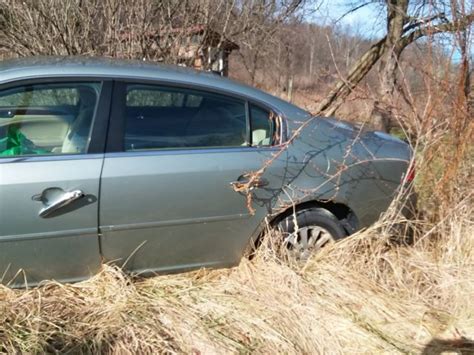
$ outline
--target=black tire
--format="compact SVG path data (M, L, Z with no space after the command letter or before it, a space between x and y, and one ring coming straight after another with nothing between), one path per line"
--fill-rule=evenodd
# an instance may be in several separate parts
M337 240L347 237L347 233L337 218L329 211L323 208L316 207L296 212L296 219L298 228L314 226L319 226L328 230L332 237ZM280 230L286 233L293 233L295 229L294 219L294 215L291 214L279 222L278 226Z
M295 220L295 216L292 214L286 217L276 224L276 228L282 233L285 244L288 249L296 249L301 247L300 243L302 239L306 238L306 245L315 243L313 239L312 243L307 242L312 238L319 238L318 236L314 236L312 230L324 228L325 238L327 238L329 233L331 240L336 241L348 236L346 231L338 219L330 212L323 208L315 207L296 212L296 221L298 228L298 234L294 234L296 229ZM297 258L305 259L309 256L307 254L318 250L311 250L307 249ZM306 231L306 235L297 235L305 230L303 229L308 229L310 232ZM312 236L307 236L309 232ZM287 242L292 239L291 243Z

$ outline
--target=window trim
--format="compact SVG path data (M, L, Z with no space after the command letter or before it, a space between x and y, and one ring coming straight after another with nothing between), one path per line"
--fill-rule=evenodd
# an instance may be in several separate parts
M91 129L92 129L86 153L69 153L65 154L57 153L38 155L33 154L12 156L0 156L0 163L11 163L29 161L45 161L62 160L86 158L88 159L93 155L101 154L105 153L106 137L107 128L109 124L110 114L110 110L112 99L112 89L113 81L104 77L96 76L85 77L85 76L63 76L59 77L41 77L30 79L22 79L9 81L0 85L0 91L6 90L22 86L33 85L69 83L99 83L101 86L101 91L99 96Z
M246 135L247 147L252 147L253 142L252 141L252 126L250 110L251 103L247 100L245 102L246 123Z
M191 151L245 151L266 150L276 150L281 147L287 140L285 127L286 125L284 117L280 111L258 100L253 100L246 96L220 89L201 85L188 84L166 80L152 79L128 78L124 77L113 81L112 100L110 114L111 117L107 134L106 153L113 153L114 156L121 153L128 155L140 155L154 153L165 153ZM186 89L200 91L207 93L220 95L234 100L238 100L245 104L247 139L248 145L239 147L234 146L224 147L180 147L164 149L153 149L131 152L124 149L125 122L123 113L125 100L121 103L117 102L117 98L126 97L126 89L127 85L152 85L165 88L178 89ZM280 131L279 133L280 141L271 145L262 147L252 146L251 137L251 128L250 105L255 106L273 113L280 121Z

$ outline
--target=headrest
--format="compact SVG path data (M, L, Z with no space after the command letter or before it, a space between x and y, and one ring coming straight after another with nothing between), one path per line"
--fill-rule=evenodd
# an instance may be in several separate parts
M97 95L95 91L91 88L87 87L83 86L85 87L80 87L78 88L80 99L80 106L82 107L86 107L91 108L95 107L97 99Z

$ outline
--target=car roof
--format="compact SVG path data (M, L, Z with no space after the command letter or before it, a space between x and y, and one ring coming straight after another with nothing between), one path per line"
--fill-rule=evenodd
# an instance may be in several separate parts
M211 73L182 67L142 61L91 57L28 57L16 59L0 61L0 84L18 80L32 79L46 77L65 77L69 76L80 77L96 77L116 79L134 79L161 80L165 82L172 82L198 86L225 91L267 104L288 117L296 115L298 119L310 115L305 111L283 100L257 89Z

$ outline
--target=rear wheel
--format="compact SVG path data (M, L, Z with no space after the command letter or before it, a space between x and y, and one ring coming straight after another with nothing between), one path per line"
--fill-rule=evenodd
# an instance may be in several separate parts
M337 218L330 212L323 208L316 207L297 212L283 219L277 225L277 229L283 234L283 246L287 249L289 256L298 260L306 260L314 253L318 251L327 244L346 237L347 233Z

